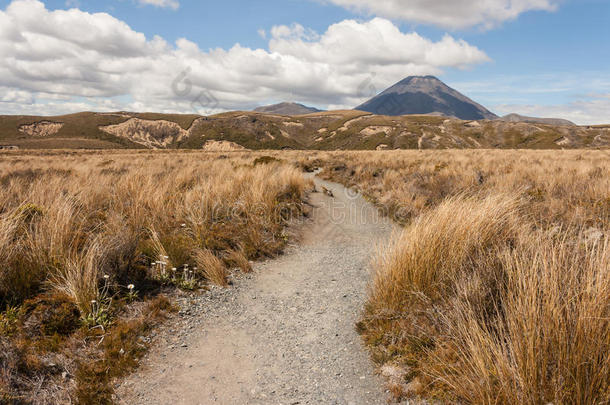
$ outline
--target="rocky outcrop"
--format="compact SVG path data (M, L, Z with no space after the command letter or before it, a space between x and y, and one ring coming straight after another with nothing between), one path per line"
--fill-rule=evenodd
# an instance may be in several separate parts
M189 131L185 130L174 122L162 120L145 120L137 118L133 118L119 124L102 127L99 129L112 135L128 139L133 142L155 149L160 148L165 148L172 143L181 141L189 136Z
M28 136L37 137L45 137L55 135L63 127L63 123L47 121L40 121L35 123L22 125L19 128L19 132Z
M367 136L375 135L376 134L383 133L387 135L391 133L395 128L392 126L370 126L365 128L360 131L360 134Z
M248 150L240 145L234 142L227 141L223 141L209 140L203 146L202 150L209 152L221 152L240 151Z

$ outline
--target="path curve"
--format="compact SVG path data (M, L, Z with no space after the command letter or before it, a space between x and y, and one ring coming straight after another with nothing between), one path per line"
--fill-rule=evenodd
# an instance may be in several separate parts
M235 288L214 290L199 298L191 297L192 310L182 313L191 319L163 333L143 362L141 368L117 388L118 403L131 404L385 404L387 396L381 378L375 375L374 367L354 327L363 305L370 273L368 265L377 245L389 237L395 227L364 199L341 186L314 178L318 190L329 189L334 196L318 193L311 194L311 202L314 207L311 218L302 228L303 234L298 246L292 246L279 258L255 265L255 273L238 278Z

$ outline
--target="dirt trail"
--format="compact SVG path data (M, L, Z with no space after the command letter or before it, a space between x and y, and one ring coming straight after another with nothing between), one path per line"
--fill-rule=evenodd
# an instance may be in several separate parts
M311 220L303 228L304 233L298 246L292 246L279 258L255 265L255 274L238 278L235 288L224 290L216 289L191 303L193 320L182 324L179 329L168 330L157 339L153 349L144 361L141 369L119 386L116 393L121 404L385 404L387 396L354 327L362 307L370 274L368 264L377 245L388 237L394 228L388 220L379 216L374 207L341 186L316 179L317 189L329 189L335 197L320 193L312 194L311 201L314 207Z

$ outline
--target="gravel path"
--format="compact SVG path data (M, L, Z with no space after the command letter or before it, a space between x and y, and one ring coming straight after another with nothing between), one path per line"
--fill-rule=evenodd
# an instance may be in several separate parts
M369 277L368 263L377 245L388 237L394 228L388 220L380 217L374 207L341 186L315 179L318 190L328 189L330 193L313 193L310 200L314 207L311 218L301 229L302 235L298 246L292 246L279 258L255 265L255 273L238 277L231 289L214 289L206 294L185 296L181 301L180 322L171 322L154 336L153 348L144 360L140 369L117 387L117 401L127 404L385 404L387 396L381 378L375 375L374 368L354 328L364 301Z

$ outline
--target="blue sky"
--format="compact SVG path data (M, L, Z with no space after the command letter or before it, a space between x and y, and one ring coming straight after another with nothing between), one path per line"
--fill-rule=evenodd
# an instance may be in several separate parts
M542 116L557 116L581 123L610 123L610 45L610 2L603 0L491 0L485 8L477 0L437 0L432 8L423 0L229 0L218 2L179 0L38 1L34 0L0 0L0 48L6 56L0 66L0 113L64 113L82 109L101 110L124 109L209 113L229 109L244 109L288 99L327 108L348 108L410 74L433 74L500 115L512 112ZM178 87L188 86L188 95L172 86L177 81ZM363 94L362 82L371 84Z

